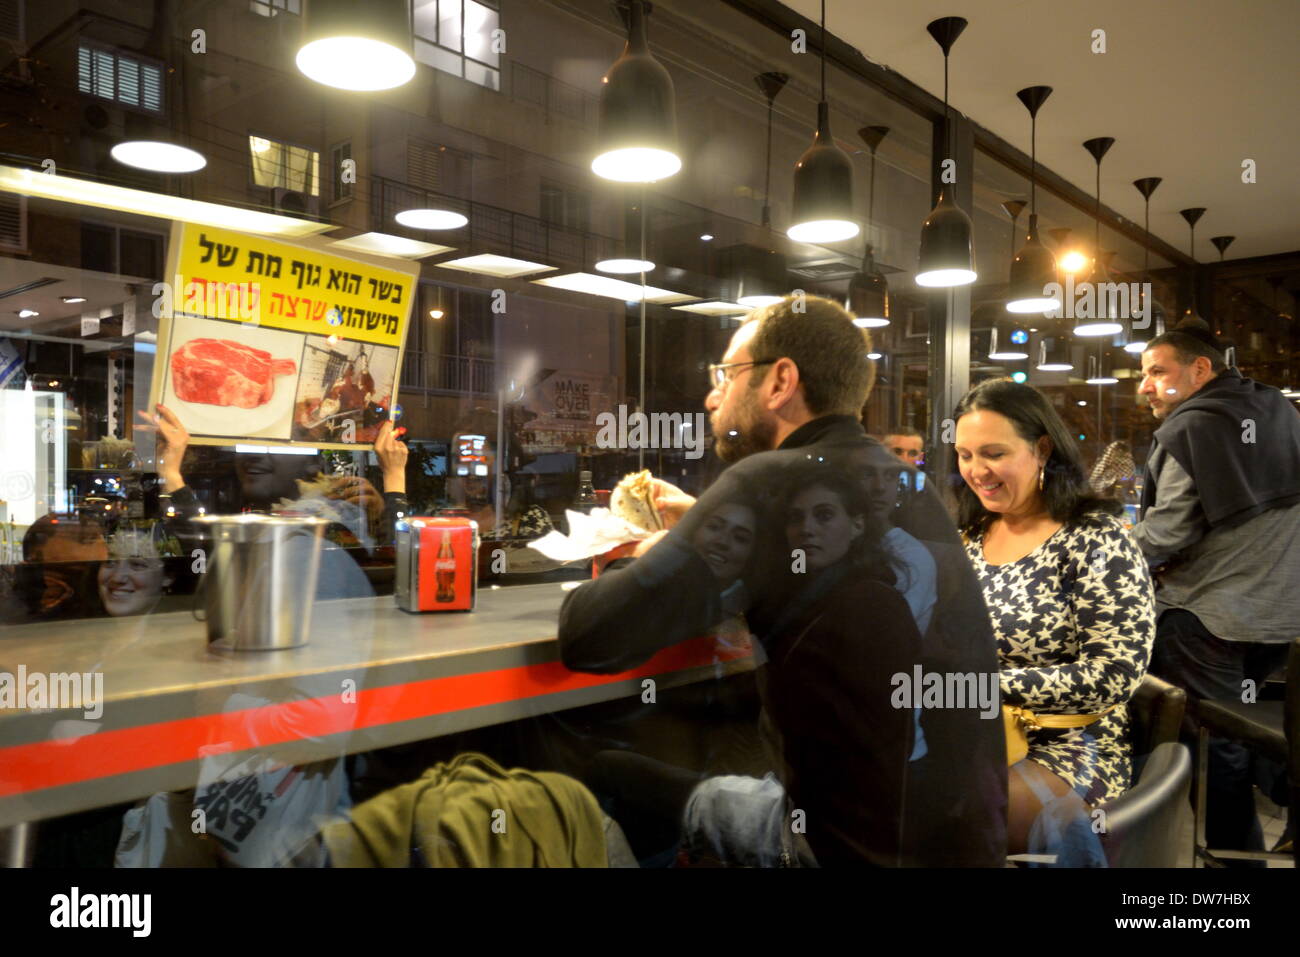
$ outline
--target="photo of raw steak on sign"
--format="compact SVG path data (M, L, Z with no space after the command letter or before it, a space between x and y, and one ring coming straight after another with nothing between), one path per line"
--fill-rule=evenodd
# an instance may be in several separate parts
M174 322L161 399L162 403L175 411L192 435L289 440L292 423L293 403L302 362L303 336L290 333L232 322L177 316Z
M178 397L188 402L251 409L269 402L274 393L276 376L295 375L298 366L293 359L275 359L267 352L227 339L194 339L172 353L171 369L175 391Z

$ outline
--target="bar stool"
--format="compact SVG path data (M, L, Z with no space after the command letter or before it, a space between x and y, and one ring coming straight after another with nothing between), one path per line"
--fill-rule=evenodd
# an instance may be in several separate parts
M1195 805L1194 866L1223 867L1226 860L1251 860L1297 862L1298 853L1293 835L1293 850L1289 853L1209 848L1205 837L1209 737L1214 736L1240 742L1252 751L1288 766L1292 814L1300 809L1300 662L1300 637L1292 642L1288 658L1285 700L1259 700L1253 703L1244 703L1236 699L1202 700L1195 703L1194 710L1199 726L1198 739L1198 776Z

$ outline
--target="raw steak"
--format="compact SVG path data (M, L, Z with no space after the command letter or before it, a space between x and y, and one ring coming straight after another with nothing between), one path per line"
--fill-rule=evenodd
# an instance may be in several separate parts
M295 374L296 362L290 359L274 359L270 353L230 340L199 338L190 341L172 354L171 363L174 392L182 401L250 409L263 405L273 397L275 376Z

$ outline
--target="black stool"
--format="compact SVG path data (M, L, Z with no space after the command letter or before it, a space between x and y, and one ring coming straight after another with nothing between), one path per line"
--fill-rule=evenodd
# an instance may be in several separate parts
M1288 766L1293 816L1300 808L1300 734L1300 637L1291 644L1287 667L1286 700L1260 700L1248 704L1236 699L1196 701L1194 711L1199 725L1198 744L1198 777L1195 806L1194 866L1223 866L1226 860L1298 861L1294 834L1291 853L1208 848L1205 836L1209 737L1213 736L1238 741L1254 752Z

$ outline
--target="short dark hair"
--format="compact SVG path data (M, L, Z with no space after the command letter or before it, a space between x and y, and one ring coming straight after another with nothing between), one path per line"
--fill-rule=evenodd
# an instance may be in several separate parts
M852 316L838 303L822 297L801 294L786 297L779 302L755 311L745 321L760 323L749 347L752 357L763 360L791 359L798 369L805 402L813 415L842 414L858 416L874 384L875 364L866 356L871 350L870 337L866 330L855 325ZM750 376L750 388L757 388L764 376Z
M993 378L979 383L960 400L953 416L954 423L969 412L980 410L996 412L1010 420L1021 438L1033 445L1046 435L1052 447L1044 469L1043 501L1053 520L1070 523L1095 510L1116 516L1122 512L1122 503L1093 492L1085 474L1082 455L1076 442L1047 398L1035 388L1006 378ZM955 443L950 448L950 482L957 500L957 523L962 532L969 534L984 531L994 516L982 503L961 477Z
M1175 353L1178 362L1183 365L1190 365L1199 357L1208 358L1212 372L1219 373L1227 368L1223 346L1210 329L1208 323L1200 319L1190 318L1184 320L1175 328L1150 340L1143 351L1164 345L1170 346Z
M925 437L923 433L914 427L905 425L899 425L882 431L880 438L883 439L889 436L908 436L921 438L924 440Z

